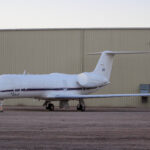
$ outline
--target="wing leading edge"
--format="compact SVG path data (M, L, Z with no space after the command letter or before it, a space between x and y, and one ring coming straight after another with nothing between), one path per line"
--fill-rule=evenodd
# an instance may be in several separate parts
M57 95L53 96L55 95L51 96L47 96L47 100L48 98L53 99L78 99L83 98L81 99L96 98L108 98L123 97L145 97L143 96L148 97L150 97L150 93L138 93L136 94L109 94L95 95L66 95L68 94L64 95Z

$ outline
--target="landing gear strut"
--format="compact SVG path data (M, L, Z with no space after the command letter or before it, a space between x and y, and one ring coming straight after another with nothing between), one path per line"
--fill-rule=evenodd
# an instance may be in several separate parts
M79 104L77 106L77 111L85 111L85 104L83 99L79 99Z
M44 104L45 107L46 105L46 109L50 111L54 111L54 106L50 101L46 101Z
M3 112L3 100L0 100L0 112Z

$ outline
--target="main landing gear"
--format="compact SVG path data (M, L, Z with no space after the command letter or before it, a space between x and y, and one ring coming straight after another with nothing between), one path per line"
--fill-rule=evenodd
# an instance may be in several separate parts
M85 104L83 99L79 99L79 103L76 108L78 112L79 111L83 111L81 112L85 111ZM50 102L52 101L44 101L46 102L42 105L45 106L46 109L50 111L54 111L54 105ZM68 100L63 100L65 101L60 101L60 108L69 108Z
M42 105L45 106L46 109L50 111L54 111L54 105L49 101L44 101L46 102Z
M85 111L85 104L83 99L79 99L79 104L77 106L77 111Z

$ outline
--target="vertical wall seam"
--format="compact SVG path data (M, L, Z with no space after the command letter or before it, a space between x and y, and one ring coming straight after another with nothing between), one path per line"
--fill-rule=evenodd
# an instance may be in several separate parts
M84 50L85 52L84 48L85 46L84 37L85 35L84 34L85 32L83 28L80 32L80 46L81 54L80 52L81 58L80 56L81 62L81 67L80 71L83 72L84 72Z

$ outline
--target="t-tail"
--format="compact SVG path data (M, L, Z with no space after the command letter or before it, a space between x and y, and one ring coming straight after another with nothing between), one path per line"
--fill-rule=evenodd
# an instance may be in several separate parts
M113 61L114 56L118 54L139 54L150 53L150 51L103 51L105 52L100 52L90 53L93 55L101 54L101 55L95 69L94 69L93 73L97 74L98 75L103 77L109 81L110 79L112 69Z

